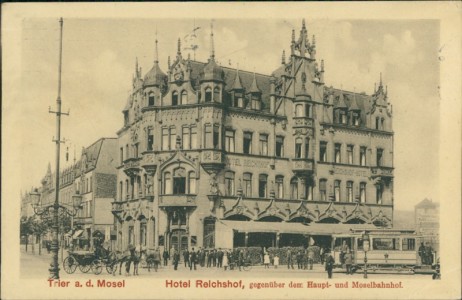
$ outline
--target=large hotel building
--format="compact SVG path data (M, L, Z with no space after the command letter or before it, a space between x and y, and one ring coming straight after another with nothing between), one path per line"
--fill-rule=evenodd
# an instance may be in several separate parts
M324 81L324 61L317 62L315 38L309 39L304 22L297 39L293 30L289 53L283 53L281 63L272 74L267 75L223 67L215 61L213 30L211 34L210 56L206 63L183 57L179 40L176 57L164 74L159 65L156 42L154 63L147 74L143 74L137 64L131 93L123 110L123 125L118 132L117 195L111 210L115 217L118 248L125 249L129 244L180 249L204 247L271 246L302 246L314 240L318 244L328 244L329 234L360 227L391 226L393 215L393 137L391 108L381 78L372 95L328 87Z

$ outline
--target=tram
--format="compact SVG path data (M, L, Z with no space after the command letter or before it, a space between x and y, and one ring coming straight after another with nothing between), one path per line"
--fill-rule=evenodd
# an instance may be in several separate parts
M421 261L419 255L418 250L422 237L418 235L412 230L373 229L375 230L351 230L350 233L334 234L332 237L332 254L335 260L335 267L339 268L343 267L343 253L345 249L350 249L353 258L352 271L363 269L366 263L368 271L373 272L387 270L411 272L415 272L415 269L421 267Z

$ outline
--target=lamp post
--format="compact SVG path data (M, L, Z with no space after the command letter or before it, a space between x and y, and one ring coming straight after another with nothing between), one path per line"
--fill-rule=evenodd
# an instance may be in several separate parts
M369 251L370 244L369 237L368 233L366 232L365 231L362 237L363 241L364 259L364 278L368 279L367 272L367 251Z
M58 254L59 246L58 241L59 221L59 217L67 214L72 217L76 216L77 212L81 207L82 196L78 192L72 196L72 205L64 204L60 204L55 202L49 205L41 205L40 199L40 195L36 189L35 191L29 194L32 199L32 206L35 214L41 218L47 220L51 219L52 221L53 236L52 243L52 261L50 265L50 279L59 279L59 271ZM59 191L56 192L59 194Z

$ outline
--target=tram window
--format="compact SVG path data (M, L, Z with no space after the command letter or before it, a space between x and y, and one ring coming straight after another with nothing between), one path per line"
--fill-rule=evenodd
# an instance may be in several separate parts
M373 238L372 241L373 246L373 250L399 250L399 238Z
M363 240L362 238L358 238L357 241L358 245L357 243L357 250L361 250L362 251L364 250L363 245Z
M415 239L411 238L403 238L402 241L402 250L405 251L411 251L415 250Z

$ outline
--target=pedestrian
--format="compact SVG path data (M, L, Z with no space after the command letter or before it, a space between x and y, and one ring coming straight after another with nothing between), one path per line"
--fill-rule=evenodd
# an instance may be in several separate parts
M427 264L426 259L425 251L425 247L423 242L421 242L421 244L418 250L418 253L421 260L421 264L423 265L426 265Z
M213 267L216 267L217 266L217 262L218 256L217 251L215 248L213 251L213 257L212 264L213 262Z
M429 243L430 242L427 242L425 248L425 253L426 261L428 265L432 265L433 263L433 250Z
M298 251L296 255L297 269L303 269L302 261L303 257L302 253L300 252L302 251Z
M321 246L320 249L320 257L321 265L325 264L324 263L324 258L325 250L323 246Z
M307 259L310 271L311 270L313 270L314 256L314 250L311 248L309 248L308 251Z
M196 266L197 260L197 255L195 251L194 252L194 248L193 247L191 253L190 251L189 264L190 269L191 271L194 266L194 270L197 270Z
M159 265L161 261L161 257L159 248L156 248L155 252L154 250L153 258L154 268L155 272L157 272Z
M340 262L342 265L342 267L345 262L344 256L347 252L348 250L349 252L349 247L346 242L345 239L343 242L340 251L341 249L340 256Z
M224 254L220 247L217 253L217 267L220 268L221 268L223 264L223 260Z
M163 265L166 266L167 266L169 257L169 253L168 253L167 249L164 249L162 256L163 258Z
M344 256L346 268L346 274L349 275L353 275L352 268L352 254L350 250L348 250L347 253L346 252Z
M268 268L269 270L270 257L269 259L269 255L270 254L266 253L264 255L264 261L265 269L267 269Z
M186 248L183 252L183 256L185 267L189 267L189 252Z
M287 254L287 266L289 270L291 266L292 269L294 269L293 262L293 258L292 253L290 249L288 249Z
M325 270L327 271L329 280L331 277L332 279L332 272L335 261L330 252L328 253L326 253L326 261Z
M277 269L279 264L279 257L276 253L275 255L274 258L274 265L275 269Z
M205 249L202 249L201 247L200 252L200 266L203 267L205 266Z
M47 241L46 244L47 253L49 254L51 250L51 246L49 241Z
M228 260L229 262L228 256L229 254L227 250L223 253L223 266L225 271L227 270L228 266Z
M173 264L175 272L177 270L180 258L180 256L179 252L175 249L174 248L173 255Z
M214 255L213 250L209 250L208 256L207 267L211 267L212 266L212 262L214 259Z
M239 271L241 271L241 267L243 266L244 262L244 253L242 250L238 252L238 259Z

